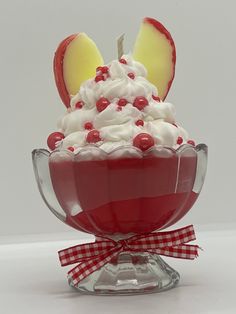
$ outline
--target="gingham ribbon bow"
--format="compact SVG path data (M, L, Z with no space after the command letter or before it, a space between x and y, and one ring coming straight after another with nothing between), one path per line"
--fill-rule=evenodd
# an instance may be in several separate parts
M171 231L159 232L155 232L131 237L125 240L121 240L116 242L107 238L97 237L95 242L78 245L62 250L58 252L61 266L65 266L77 263L80 263L68 272L68 277L75 286L82 280L109 262L122 251L147 252L172 257L192 260L198 256L199 245L191 245L185 244L196 239L193 225L190 225L183 228Z

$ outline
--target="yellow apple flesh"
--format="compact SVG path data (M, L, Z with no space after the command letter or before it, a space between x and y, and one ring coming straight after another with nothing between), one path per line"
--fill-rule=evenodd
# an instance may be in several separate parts
M78 33L70 36L63 40L57 49L55 54L54 61L54 72L56 84L60 95L66 107L70 107L70 101L71 97L77 93L82 83L87 80L95 76L97 67L103 65L103 59L95 43L84 33Z
M139 61L146 67L147 71L147 79L158 88L158 96L163 100L164 100L169 90L173 80L175 73L176 52L174 42L170 34L161 23L151 18L145 18L142 24L134 46L133 56L135 60Z

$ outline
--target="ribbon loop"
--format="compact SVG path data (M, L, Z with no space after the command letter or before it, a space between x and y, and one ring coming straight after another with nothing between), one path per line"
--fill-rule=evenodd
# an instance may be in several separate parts
M141 236L136 236L129 239L131 240L130 244L134 247L148 249L168 247L177 246L191 241L196 239L195 233L194 232L193 225L189 225L189 226L175 230L162 232L151 233L147 235Z
M100 237L96 238L96 242L78 245L62 250L58 252L61 266L65 266L77 263L80 263L69 271L68 274L69 279L76 285L85 278L108 263L121 252L124 251L148 252L153 254L157 254L172 257L192 260L198 256L198 252L199 246L186 244L191 241L196 239L193 225L190 225L173 231L157 232L134 236L127 239L120 240L116 242L108 238Z
M99 242L83 244L82 245L78 245L59 251L58 253L61 265L61 266L65 266L83 261L89 259L96 257L96 256L108 251L115 246L113 242L103 241L99 241Z

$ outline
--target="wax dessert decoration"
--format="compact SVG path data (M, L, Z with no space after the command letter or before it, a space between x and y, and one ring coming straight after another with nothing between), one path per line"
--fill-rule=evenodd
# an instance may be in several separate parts
M54 72L56 84L60 95L62 100L66 106L66 107L70 107L70 102L71 96L75 95L78 91L82 82L94 76L95 69L103 64L103 59L97 47L93 41L84 33L80 33L78 34L74 34L68 37L61 42L56 51L54 59Z
M123 35L118 39L118 59L104 65L101 55L96 46L84 33L69 36L58 47L54 60L54 71L59 92L64 102L69 109L58 122L58 132L62 133L64 137L57 144L54 148L66 149L73 146L75 154L89 143L93 143L108 152L123 145L133 145L142 150L158 145L164 145L175 149L191 140L186 132L181 126L176 124L175 110L173 105L164 101L174 76L175 66L175 47L172 37L160 22L150 18L145 18L142 23L140 31L135 44L133 54L121 54L124 50L122 45Z
M38 149L33 151L34 170L40 192L49 209L62 221L75 229L95 235L95 242L78 245L58 251L61 266L76 264L68 273L68 283L79 291L97 294L128 294L158 292L173 288L179 282L179 274L161 259L160 255L186 259L195 259L198 254L198 245L188 243L196 238L192 225L172 231L162 231L181 219L191 208L197 199L201 190L206 172L207 156L207 145L197 144L177 121L174 106L165 99L174 77L176 56L173 38L160 22L146 17L143 22L132 53L125 53L123 45L124 35L120 36L117 42L119 57L105 64L99 51L94 42L84 33L75 34L68 37L59 45L54 58L54 68L55 78L59 93L66 107L65 112L58 122L57 129L48 136L47 143L50 150Z
M120 60L114 60L107 64L98 67L91 78L83 82L79 89L70 100L70 107L58 121L58 132L61 132L64 136L58 144L57 142L57 148L66 149L73 146L75 155L85 146L89 143L93 143L105 151L108 152L123 145L133 145L143 150L158 145L164 145L175 149L191 140L188 135L185 129L176 124L176 118L174 106L170 103L160 99L158 90L147 78L147 72L144 66L139 62L134 60L131 54L124 54ZM90 123L95 131L88 134L91 128ZM140 144L146 140L149 144L148 145ZM99 131L99 136L95 137L90 134L98 134Z
M140 62L144 65L147 70L147 79L158 88L158 96L163 100L165 99L172 83L175 73L176 54L175 45L171 35L167 29L159 22L154 19L150 18L145 18L142 24L138 35L135 44L133 54L134 59Z

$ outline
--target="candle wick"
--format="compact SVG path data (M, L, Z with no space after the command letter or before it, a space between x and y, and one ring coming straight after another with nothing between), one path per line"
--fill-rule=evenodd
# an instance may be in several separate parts
M123 56L124 52L123 47L124 38L125 34L124 33L118 37L117 40L117 47L118 59L119 59Z

